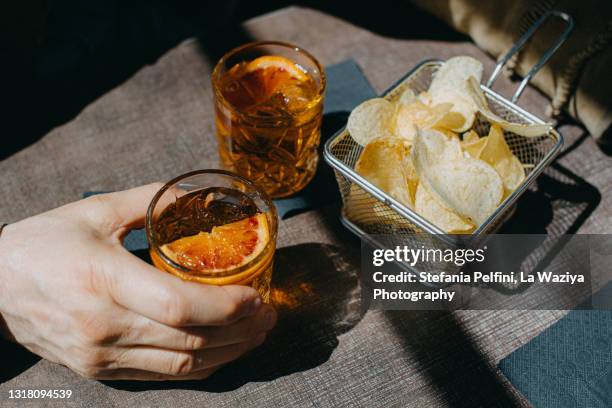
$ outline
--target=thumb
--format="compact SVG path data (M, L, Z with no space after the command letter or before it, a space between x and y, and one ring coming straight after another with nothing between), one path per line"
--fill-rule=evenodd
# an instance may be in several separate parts
M76 204L83 204L84 208L84 212L87 217L97 228L109 233L114 233L119 230L140 228L144 225L144 221L148 207L154 196L162 187L163 183L153 183L146 185L122 191L97 195L92 196Z

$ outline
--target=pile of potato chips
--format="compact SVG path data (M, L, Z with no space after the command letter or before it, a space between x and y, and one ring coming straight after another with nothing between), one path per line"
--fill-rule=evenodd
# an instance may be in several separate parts
M482 64L474 58L463 56L449 59L438 70L428 90L417 95L410 89L406 89L394 102L381 98L371 99L356 107L349 116L347 128L352 138L364 148L354 169L373 184L447 233L470 233L483 223L508 195L520 185L525 177L524 167L506 143L503 129L526 137L534 137L549 133L551 124L528 125L509 122L491 112L480 87L483 71ZM488 135L479 135L473 128L477 113L491 123Z

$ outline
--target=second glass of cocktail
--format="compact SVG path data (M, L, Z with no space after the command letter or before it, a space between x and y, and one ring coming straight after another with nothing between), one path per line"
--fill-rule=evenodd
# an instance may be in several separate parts
M215 285L225 285L234 284L251 286L257 290L265 303L269 301L270 286L277 231L277 215L273 204L265 192L248 180L224 170L201 170L182 175L168 182L154 197L147 212L146 229L152 262L158 268L186 280Z
M260 185L274 198L289 196L304 188L311 180L316 172L325 86L325 77L322 67L315 58L299 47L279 42L255 42L232 50L219 61L212 74L212 82L215 100L216 128L221 164Z

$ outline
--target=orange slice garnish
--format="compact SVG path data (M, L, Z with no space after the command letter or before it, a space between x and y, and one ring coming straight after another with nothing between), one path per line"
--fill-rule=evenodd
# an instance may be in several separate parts
M218 273L241 267L256 258L265 248L269 240L269 233L267 220L265 214L260 214L235 222L215 227L209 232L201 232L192 236L184 237L164 245L160 248L163 253L174 262L194 272L213 273Z
M246 63L238 64L231 68L227 74L223 88L223 94L231 103L240 108L248 107L266 101L275 95L282 94L292 98L304 91L299 91L300 87L313 79L301 68L288 58L280 56L263 56Z
M307 74L296 64L291 60L285 57L279 56L262 56L248 63L246 67L246 72L249 73L257 71L261 71L265 75L273 76L278 75L285 75L297 80L302 81L308 80Z

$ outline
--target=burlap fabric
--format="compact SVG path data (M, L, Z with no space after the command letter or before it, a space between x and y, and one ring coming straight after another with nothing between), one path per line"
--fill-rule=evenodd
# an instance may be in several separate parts
M495 368L499 361L562 316L564 311L518 312L380 312L359 313L357 270L360 243L339 225L337 205L330 205L284 220L280 225L275 284L291 293L277 328L266 346L246 359L226 368L210 381L198 383L106 383L83 379L62 366L32 359L6 348L0 362L14 371L0 386L0 406L56 406L54 401L8 401L9 389L55 388L72 389L75 395L66 405L78 407L105 406L200 406L223 407L248 406L529 406ZM13 221L80 198L83 191L120 189L173 176L194 169L217 165L209 76L213 61L209 61L195 40L186 41L86 108L74 120L50 132L42 140L0 163L0 220ZM327 65L353 58L380 92L422 59L467 54L482 59L489 73L494 63L472 44L383 38L313 10L292 7L251 20L244 26L253 38L284 40L302 45ZM561 233L568 232L601 233L612 231L612 163L578 127L566 126L561 129L567 140L564 154L522 199L508 231ZM519 104L541 116L547 101L536 91L527 89ZM503 79L497 88L507 95L513 87Z

